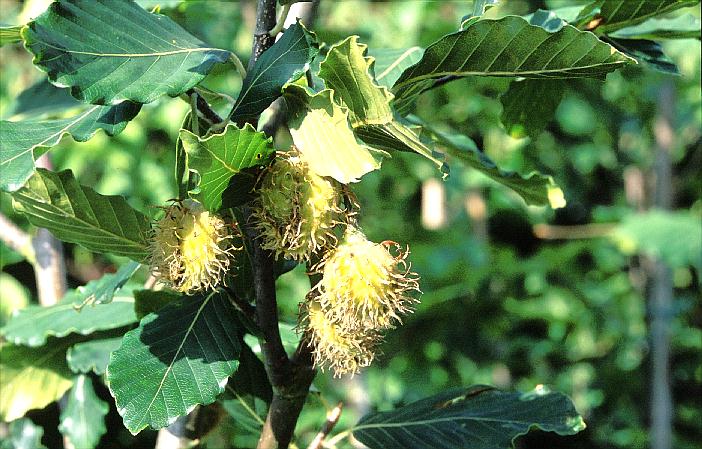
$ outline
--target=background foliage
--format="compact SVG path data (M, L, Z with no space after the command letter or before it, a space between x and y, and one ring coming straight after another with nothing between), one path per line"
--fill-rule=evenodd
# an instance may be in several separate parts
M701 218L702 164L699 21L685 40L666 41L662 47L669 64L659 57L652 62L662 72L641 64L608 74L606 82L577 79L546 85L539 81L468 77L424 94L417 102L415 117L440 133L455 130L470 137L500 168L526 174L536 170L551 177L564 191L568 206L555 210L527 205L518 195L468 167L452 162L451 175L444 183L445 221L437 228L423 222L422 197L431 181L440 177L434 162L399 152L353 187L363 206L361 223L371 241L394 240L411 246L413 270L422 275L422 302L401 328L389 333L379 361L356 377L339 379L320 375L298 426L299 440L306 443L317 431L327 409L340 400L346 404L338 430L353 426L373 405L384 411L460 385L489 384L528 392L541 383L569 395L589 426L582 433L566 438L538 431L519 440L517 447L624 448L648 445L650 309L647 305L643 267L647 257L659 256L672 268L675 290L672 317L672 371L675 447L693 449L702 438L702 343ZM177 195L172 172L179 121L190 107L184 102L156 98L114 139L98 131L90 140L80 143L66 137L51 151L55 170L70 168L80 182L105 195L124 195L133 207L145 212ZM315 30L319 40L331 44L357 33L371 49L425 47L454 30L471 8L463 2L414 2L322 1ZM229 48L242 57L249 53L254 2L141 1L142 7L160 3L164 14L214 48ZM651 183L659 92L668 84L674 89L674 212L644 212L652 198L637 199L636 178ZM90 342L71 347L71 360L86 371L76 382L86 395L68 394L64 408L89 407L106 416L106 433L98 447L121 448L153 444L155 432L147 430L133 438L123 426L107 391L95 375L104 373L105 361L89 364ZM23 48L5 45L1 49L0 109L3 119L41 110L41 96L16 97L42 77ZM30 315L36 294L31 265L6 247L1 247L0 325L5 323L14 309ZM238 447L254 446L261 423L233 397L222 402L227 415L208 441L212 448L231 442ZM126 263L123 257L96 255L77 245L66 244L71 287L78 287ZM55 403L1 429L14 436L22 428L51 448L61 444L59 407ZM292 326L308 283L302 266L280 277L277 283L282 319ZM486 15L527 14L537 9L576 6L578 2L510 0ZM22 24L42 2L0 0L3 21ZM217 65L203 84L234 96L240 89L241 79ZM137 320L127 312L111 312L120 318L106 326L92 323L103 338L95 344L114 345L114 336ZM67 391L70 373L56 373L32 367L37 372L14 374L46 379L55 389L51 402ZM662 36L648 21L637 28L616 31L621 39ZM25 229L32 229L24 216L13 212L8 194L2 193L1 211ZM699 5L669 18L682 30L700 16ZM43 343L68 334L57 315L47 325ZM529 113L543 117L545 130L523 125L523 103ZM90 424L74 441L97 441ZM251 395L249 408L264 414L263 403ZM3 335L9 341L22 338L21 326ZM3 361L23 356L5 350ZM142 269L133 279L135 285L146 278ZM78 397L98 398L86 406ZM81 291L74 291L69 302L79 300ZM109 307L120 309L119 295ZM58 119L56 110L41 112ZM566 235L551 235L562 228Z

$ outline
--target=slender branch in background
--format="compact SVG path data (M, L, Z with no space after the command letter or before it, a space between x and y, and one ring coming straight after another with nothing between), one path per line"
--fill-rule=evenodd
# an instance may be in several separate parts
M224 120L216 113L202 96L194 89L190 89L185 93L192 98L194 97L197 100L195 105L197 109L203 116L207 120L214 124L220 124Z
M331 432L337 423L341 415L343 405L340 401L327 415L326 422L322 428L309 445L307 449L318 449L322 447L322 444L327 435Z
M13 250L21 255L31 263L34 263L34 253L31 236L18 227L10 220L4 214L0 213L0 240Z
M274 38L284 29L288 15L290 11L292 3L288 3L283 6L279 18L274 28L270 30L269 35Z
M652 372L651 377L651 406L650 415L651 419L650 438L652 449L671 449L673 440L672 424L673 420L673 401L670 382L670 339L673 302L673 282L671 270L662 260L650 259L643 262L647 268L649 283L649 304ZM656 147L656 157L654 167L655 185L653 193L653 206L662 209L670 209L673 203L673 190L671 153L674 148L674 129L673 125L675 93L673 83L668 78L659 91L657 116L654 127Z
M39 301L40 305L47 306L55 304L63 297L67 289L66 268L62 243L51 234L48 230L40 228L32 241L35 256L34 269ZM52 165L46 153L36 161L36 166L45 168L52 169Z
M536 236L541 239L553 240L568 239L584 239L610 236L617 224L601 223L592 223L594 224L561 226L557 225L539 224L533 226L533 231Z

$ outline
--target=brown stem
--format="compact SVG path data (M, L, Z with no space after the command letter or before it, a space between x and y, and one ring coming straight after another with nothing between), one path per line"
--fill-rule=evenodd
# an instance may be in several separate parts
M34 269L37 287L39 303L44 306L56 304L63 296L67 290L66 269L62 243L57 239L46 229L40 228L32 241L35 256ZM47 154L43 154L36 162L37 167L41 167L49 169L53 168Z
M309 445L307 449L318 449L321 447L324 440L334 428L340 418L343 405L340 401L327 415L326 421L322 428Z
M31 236L18 227L10 220L4 214L0 213L0 240L7 245L7 246L21 255L31 263L34 263L34 249L33 251Z

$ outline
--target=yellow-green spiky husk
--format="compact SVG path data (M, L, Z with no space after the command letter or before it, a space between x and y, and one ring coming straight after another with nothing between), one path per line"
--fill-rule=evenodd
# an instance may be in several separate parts
M308 261L312 255L337 243L333 230L340 221L343 211L340 207L342 196L340 187L334 180L322 177L311 171L294 147L289 152L285 153L264 173L259 191L259 198L254 209L254 218L262 240L262 247L275 252L276 256L299 261Z
M408 251L402 251L397 243L388 241L380 243L371 242L356 228L349 226L341 243L322 262L323 278L316 287L319 291L319 300L327 316L348 330L359 328L388 329L400 322L401 315L410 312L412 304L419 301L409 294L413 291L419 292L418 276L411 272L406 261ZM390 249L395 249L397 254L393 255Z
M225 275L230 265L233 249L233 240L232 227L227 225L223 219L206 211L200 203L192 200L186 200L174 204L165 209L165 216L156 223L151 241L151 252L150 259L152 272L159 281L178 291L190 294L212 289L224 281Z
M329 319L324 312L320 303L315 300L311 300L303 308L301 319L308 344L313 348L314 365L322 370L329 369L333 371L336 378L344 374L355 374L363 367L369 366L374 357L376 347L380 340L380 335L374 330L356 330L349 332L337 323Z

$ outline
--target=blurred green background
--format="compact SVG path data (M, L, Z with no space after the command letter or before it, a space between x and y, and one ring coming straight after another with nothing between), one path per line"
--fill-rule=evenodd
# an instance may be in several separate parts
M388 409L455 386L489 384L508 389L529 390L540 384L570 395L589 427L573 438L535 432L519 440L519 448L642 448L648 446L650 399L650 323L654 312L670 318L675 448L699 448L702 435L702 313L700 269L702 265L702 124L699 40L666 41L663 49L680 70L680 76L665 75L638 64L610 74L606 81L570 80L563 100L546 130L535 138L513 138L500 123L500 95L506 91L510 80L478 78L453 82L420 97L415 113L441 130L456 130L472 138L500 167L526 174L536 170L553 177L565 194L567 207L556 210L526 206L517 195L456 161L451 164L451 176L443 183L431 162L410 154L395 154L353 188L361 205L360 225L373 241L391 240L410 245L412 269L421 276L422 302L402 327L390 332L375 364L353 378L332 379L330 374L320 375L297 428L301 447L318 431L327 409L342 400L346 407L337 430L347 428L372 407ZM99 133L85 144L66 139L49 153L56 169L71 168L81 183L95 187L99 193L125 195L132 205L151 215L177 192L173 176L175 138L188 104L178 99L163 99L151 104L115 139ZM334 1L322 0L314 30L327 45L354 33L372 49L423 46L456 29L462 17L472 12L471 1ZM233 49L243 60L249 56L255 2L181 1L140 1L144 6L162 5L162 11L212 46ZM673 212L655 211L651 192L655 181L656 125L661 109L661 91L672 92L672 161ZM1 249L0 325L16 309L37 300L31 265L3 245ZM0 110L3 120L12 116L17 95L43 77L19 45L0 48ZM70 286L74 288L117 268L122 261L66 244ZM660 258L673 272L674 298L668 310L654 310L647 303L651 258ZM283 320L294 325L298 306L310 284L300 267L278 279L279 299ZM144 432L138 440L130 438L114 409L101 448L142 447L155 439L155 432ZM536 10L581 4L577 1L505 0L487 15L527 14ZM210 439L210 448L228 441L249 448L256 437L230 416ZM44 1L0 0L3 23L22 23L40 12ZM236 96L241 79L220 69L208 77L205 86ZM45 429L45 440L58 442L56 406L29 415ZM8 195L2 194L1 212L29 231L27 223L12 210ZM241 411L226 402L224 407L236 417ZM699 7L683 11L700 17ZM422 209L429 197L434 208Z

